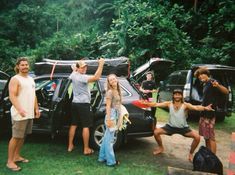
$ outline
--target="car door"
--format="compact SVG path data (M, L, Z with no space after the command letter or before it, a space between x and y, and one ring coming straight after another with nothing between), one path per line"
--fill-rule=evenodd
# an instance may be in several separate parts
M51 108L53 96L55 95L55 91L58 83L59 82L59 78L56 78L50 79L50 77L46 76L37 76L39 77L35 77L36 90L36 94L38 102L40 113L41 111L41 115L39 119L35 119L34 121L33 130L35 132L41 132L39 131L46 132L51 132Z
M66 128L64 126L69 124L70 113L71 95L71 80L67 78L62 78L58 80L58 83L56 88L55 93L52 99L50 115L51 117L51 131L53 137L56 133L62 132L66 132L62 129Z
M11 122L10 121L10 111L11 103L9 99L8 90L8 85L10 78L11 77L7 74L1 71L0 72L0 128L1 132L4 131L8 130L10 126Z

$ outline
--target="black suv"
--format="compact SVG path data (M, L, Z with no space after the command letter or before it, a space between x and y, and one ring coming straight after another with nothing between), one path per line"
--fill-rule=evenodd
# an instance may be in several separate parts
M34 79L36 84L36 92L41 113L41 117L34 120L33 131L34 133L38 132L43 133L50 133L54 137L56 134L63 133L67 134L71 117L70 105L73 97L71 80L67 77L71 74L71 64L76 62L74 61L65 61L45 60L42 62L35 64L35 75ZM119 132L116 136L115 148L119 147L124 142L128 136L134 136L139 137L152 136L156 121L155 117L150 114L148 109L139 108L133 105L132 102L139 99L141 95L138 89L131 82L128 77L129 72L125 69L130 67L127 59L123 58L112 61L106 61L103 73L106 74L98 81L94 83L90 83L91 96L92 96L91 100L94 116L94 126L92 129L90 140L93 147L98 148L101 143L105 128L104 124L105 110L105 89L106 75L110 73L115 73L120 76L119 78L123 100L123 104L127 109L129 113L131 123L125 131ZM1 93L0 110L0 131L9 131L11 124L10 110L11 104L9 100L7 83L9 78L5 73L0 72ZM97 61L87 61L89 73L94 73L97 67Z
M229 95L222 95L219 101L218 107L216 115L218 120L223 121L225 118L225 116L230 116L232 111L233 103L233 90L232 85L234 80L233 80L235 73L235 67L221 65L199 64L197 65L193 65L191 70L182 70L176 71L170 74L165 80L160 83L161 85L159 89L158 100L159 102L168 101L172 99L172 93L174 89L179 88L183 90L183 95L185 101L196 105L201 104L202 92L203 86L199 80L194 77L194 72L200 67L207 67L211 74L211 77L219 81L223 85L229 89ZM199 113L194 111L190 111L189 116L195 116L193 115L199 116Z

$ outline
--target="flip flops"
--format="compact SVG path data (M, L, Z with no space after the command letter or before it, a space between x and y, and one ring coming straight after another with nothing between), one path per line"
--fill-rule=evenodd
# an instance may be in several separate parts
M7 163L6 167L10 170L16 172L16 171L20 171L22 169L18 166L14 167L9 167Z
M29 163L29 160L24 158L22 159L14 161L17 163Z

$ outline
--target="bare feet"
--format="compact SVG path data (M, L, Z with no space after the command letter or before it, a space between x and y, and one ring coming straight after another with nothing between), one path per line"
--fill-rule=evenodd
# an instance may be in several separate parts
M157 155L162 153L164 150L164 148L163 147L159 147L153 151L153 155Z
M188 158L189 162L193 162L193 154L191 153L190 152Z
M90 148L84 150L84 155L92 155L94 152L94 150Z
M68 148L67 152L68 150L68 152L72 152L74 148L74 145L69 145Z

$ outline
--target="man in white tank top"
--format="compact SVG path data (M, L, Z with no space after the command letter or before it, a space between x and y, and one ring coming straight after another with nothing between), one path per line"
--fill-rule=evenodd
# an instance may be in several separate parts
M13 171L19 171L22 169L15 163L20 162L26 163L30 161L21 156L20 153L21 148L23 145L26 135L32 133L33 118L39 118L40 114L36 96L35 93L35 83L32 77L28 76L29 70L29 63L26 57L20 57L17 61L15 68L17 74L13 77L11 79L9 83L9 97L12 104L11 110L12 124L12 137L9 142L8 150L8 154L7 167L8 168Z
M152 154L157 155L164 151L164 149L161 137L162 134L168 135L179 134L184 135L182 136L193 138L188 158L188 159L191 163L193 159L193 154L200 141L200 137L198 133L195 131L190 129L188 125L186 120L187 116L187 111L190 110L202 111L206 110L209 111L213 110L209 104L208 106L194 105L190 104L183 101L183 93L181 89L175 89L173 92L173 97L172 101L169 101L161 103L151 103L145 102L143 103L151 107L169 108L169 119L168 123L164 126L160 128L156 128L154 131L154 136L157 142L159 147L154 150Z

